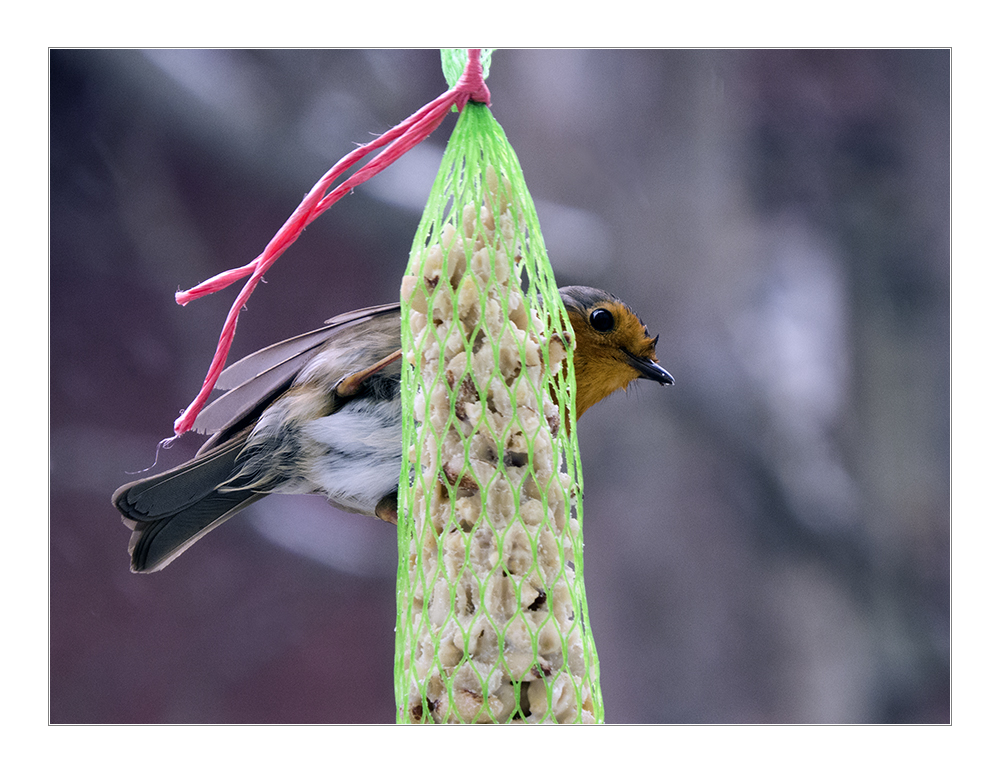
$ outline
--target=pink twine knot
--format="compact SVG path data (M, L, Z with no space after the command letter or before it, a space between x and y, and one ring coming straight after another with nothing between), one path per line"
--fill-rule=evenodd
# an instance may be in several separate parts
M469 59L463 72L453 90L459 94L455 104L460 112L469 100L490 106L490 93L483 77L483 68L480 56L481 49L469 49Z

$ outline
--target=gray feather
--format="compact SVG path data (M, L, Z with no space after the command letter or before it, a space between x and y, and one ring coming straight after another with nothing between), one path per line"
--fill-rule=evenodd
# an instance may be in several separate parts
M244 446L246 432L215 449L175 468L124 486L114 493L113 502L123 515L123 521L134 530L129 545L133 572L151 572L162 568L202 536L263 495L252 491L227 489L220 492L218 488L232 476L236 458Z
M219 389L233 389L283 363L302 354L312 350L326 342L335 329L343 328L351 324L366 321L387 312L399 313L399 303L370 307L337 316L326 321L323 327L285 340L269 346L245 357L225 369L220 376L216 386Z
M201 452L211 449L256 418L272 399L289 387L295 377L317 352L338 337L360 335L361 331L352 329L385 314L399 314L399 303L371 307L331 318L322 328L285 340L247 356L225 369L220 377L216 387L229 390L203 409L196 420L193 429L203 434L214 434L202 448Z

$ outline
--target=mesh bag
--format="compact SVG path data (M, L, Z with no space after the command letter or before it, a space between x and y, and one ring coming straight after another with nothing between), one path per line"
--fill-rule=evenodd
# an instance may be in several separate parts
M574 407L573 331L557 290L534 209L515 154L487 106L470 102L460 115L415 238L402 288L403 404L403 462L399 493L399 554L396 689L398 722L602 722L603 716L596 651L589 628L584 590L580 500L582 489Z

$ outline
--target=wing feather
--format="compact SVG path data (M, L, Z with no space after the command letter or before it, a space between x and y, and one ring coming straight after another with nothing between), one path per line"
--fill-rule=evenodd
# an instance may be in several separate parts
M272 345L245 357L230 366L219 376L218 387L227 391L202 410L193 426L197 432L213 435L198 453L202 454L223 442L255 420L276 396L288 388L303 368L332 340L347 333L352 328L386 315L399 313L399 304L389 304L365 308L331 318L323 327ZM359 329L357 335L365 335Z

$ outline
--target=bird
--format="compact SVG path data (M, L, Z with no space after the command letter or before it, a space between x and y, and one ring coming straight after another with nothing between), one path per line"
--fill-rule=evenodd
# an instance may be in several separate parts
M128 546L131 572L148 573L161 570L202 537L252 503L271 493L321 493L337 508L396 523L396 497L402 460L401 349L400 304L396 303L360 309L329 319L322 327L262 349L227 367L216 386L225 392L202 410L193 429L211 435L191 460L169 470L122 485L111 499L132 532ZM570 286L558 289L575 333L576 414L578 419L593 405L640 378L670 386L675 380L657 361L655 348L659 337L652 338L635 312L613 294L592 287Z

